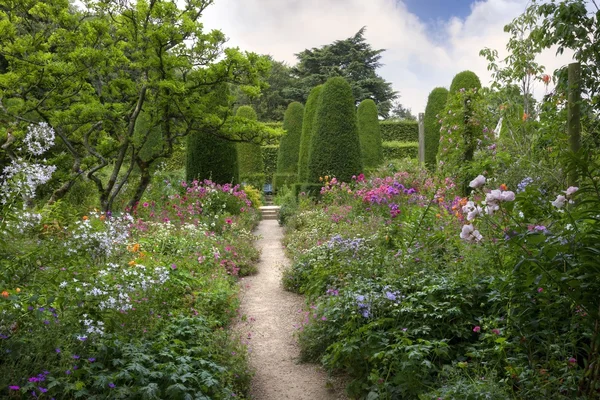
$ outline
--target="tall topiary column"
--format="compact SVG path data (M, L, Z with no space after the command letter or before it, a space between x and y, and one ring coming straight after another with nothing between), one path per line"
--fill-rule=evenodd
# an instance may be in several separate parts
M357 116L361 152L363 167L366 169L373 169L379 166L383 161L382 141L378 115L377 105L372 99L365 99L358 105Z
M251 185L262 190L262 187L265 182L264 165L261 146L254 143L237 143L237 149L240 181ZM236 115L238 117L244 118L255 121L257 120L257 115L254 109L250 106L245 105L238 108Z
M355 101L350 84L343 78L339 77L329 78L323 87L320 101L317 108L314 128L309 159L309 181L317 184L320 177L327 175L334 176L340 181L350 181L353 176L362 172L362 164L355 105Z
M237 159L237 152L235 143L225 140L210 134L200 132L188 135L187 140L186 163L186 180L189 182L195 179L199 180L210 179L215 182L220 184L229 183L238 183L239 179Z
M317 107L321 97L323 85L318 85L311 90L304 111L300 145L298 167L298 182L304 183L308 181L308 168L309 156L314 128L314 123Z
M443 111L447 101L448 95L448 90L442 87L438 87L433 89L429 95L425 111L424 121L425 137L425 165L431 170L435 170L437 164L436 159L439 145L441 124L439 123L440 115Z
M286 132L280 141L277 162L277 172L275 176L275 190L286 184L291 184L297 181L298 164L300 148L300 144L302 133L302 127L304 112L304 106L298 102L293 102L288 107L284 116L283 128Z
M451 95L457 92L462 89L468 90L471 89L478 89L482 88L480 80L477 75L473 71L466 70L457 74L453 79L451 84L449 93Z

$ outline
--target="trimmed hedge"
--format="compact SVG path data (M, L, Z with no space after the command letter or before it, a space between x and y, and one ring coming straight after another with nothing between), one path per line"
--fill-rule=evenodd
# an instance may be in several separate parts
M436 159L439 145L441 124L439 123L440 115L443 111L447 101L448 95L448 89L441 87L437 87L432 90L428 97L427 105L425 110L424 121L425 139L424 143L425 151L425 165L431 170L435 170L437 163Z
M285 186L291 186L296 182L297 174L295 173L275 173L273 176L273 191L276 192L282 187Z
M418 142L404 142L394 141L392 142L383 142L383 154L385 160L399 159L410 158L418 158Z
M276 172L277 166L277 157L278 153L279 145L266 145L262 147L262 154L264 167L264 171L266 182L273 183L273 177Z
M260 145L252 143L237 143L238 162L239 174L241 182L244 182L261 189L265 179L263 158ZM252 107L246 105L238 108L235 116L253 120L257 119L256 113Z
M369 99L365 99L359 104L357 112L357 117L363 167L367 169L379 167L383 160L381 132L380 131L377 106L373 100Z
M239 176L237 150L235 143L204 133L194 133L187 136L186 177L187 181L210 179L214 182L222 184L227 183L239 183Z
M453 79L450 88L449 93L453 94L457 92L461 89L481 89L481 83L479 78L474 72L467 70L457 73Z
M308 182L308 168L309 156L314 128L314 123L317 107L321 97L323 85L319 85L312 89L306 103L303 119L302 133L300 145L298 167L298 182Z
M418 141L418 121L381 121L380 126L382 141L387 142L393 141L408 142Z
M285 113L283 127L286 133L281 139L279 147L277 162L277 174L292 174L297 176L299 151L302 131L302 121L304 113L304 106L298 102L292 102L288 107Z
M355 103L350 84L343 77L335 77L327 80L322 90L321 99L317 107L308 165L309 173L309 182L314 183L319 182L319 177L327 175L337 177L339 181L349 182L352 176L360 174L363 168L362 164Z

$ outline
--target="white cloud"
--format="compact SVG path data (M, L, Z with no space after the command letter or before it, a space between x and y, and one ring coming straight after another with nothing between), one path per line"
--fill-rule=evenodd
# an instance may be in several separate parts
M220 29L230 38L229 45L263 54L271 54L274 58L292 64L297 61L294 54L308 48L317 47L352 36L363 26L367 26L366 39L373 47L386 49L381 61L385 64L378 73L393 84L394 89L400 92L402 103L412 109L415 114L424 110L428 94L435 86L449 86L453 75L468 68L479 75L484 85L490 80L486 62L478 53L484 47L494 48L504 55L508 36L503 30L503 26L525 10L529 0L489 0L473 2L470 15L464 19L453 18L447 21L440 21L434 28L425 24L407 10L400 0L216 0L215 4L206 11L204 21L206 27ZM569 61L567 57L556 58L551 50L540 57L540 61L550 72Z

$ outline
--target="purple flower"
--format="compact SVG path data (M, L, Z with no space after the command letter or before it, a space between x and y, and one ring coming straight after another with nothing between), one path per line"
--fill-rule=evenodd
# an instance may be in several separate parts
M57 348L55 349L56 353L61 353L61 349L59 348Z
M27 380L30 382L38 382L39 380L39 378L37 377L31 377Z
M88 361L93 363L94 361L95 363L96 359L92 357L87 359L89 360Z
M16 391L20 389L20 386L16 385L11 385L8 387L9 389L10 390Z
M80 356L78 355L73 355L72 358L78 360L76 359L80 359Z
M393 293L389 291L387 291L386 294L386 296L389 300L394 301L396 300L397 296Z
M71 370L67 370L65 373L68 375L69 375L73 372Z
M114 388L117 386L115 384L111 382L111 383L108 384L108 387L110 388Z
M49 390L47 388L39 387L38 388L41 393L45 393Z

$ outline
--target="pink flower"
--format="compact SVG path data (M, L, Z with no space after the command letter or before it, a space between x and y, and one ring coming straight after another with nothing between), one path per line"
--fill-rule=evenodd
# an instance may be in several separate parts
M577 363L577 359L573 357L570 357L568 361L571 364L575 364Z
M544 289L541 287L540 287L537 289L538 293L542 293Z
M143 203L143 207L147 208L149 205L149 203L145 202Z
M473 332L477 332L476 333L480 332L481 329L480 326L476 326L473 328Z
M573 194L578 191L578 187L570 186L565 192L565 193L567 196L568 197L572 195Z
M498 329L493 329L492 332L497 335L500 335L500 330Z
M225 222L228 224L232 224L232 219L228 218L224 220L226 221Z

